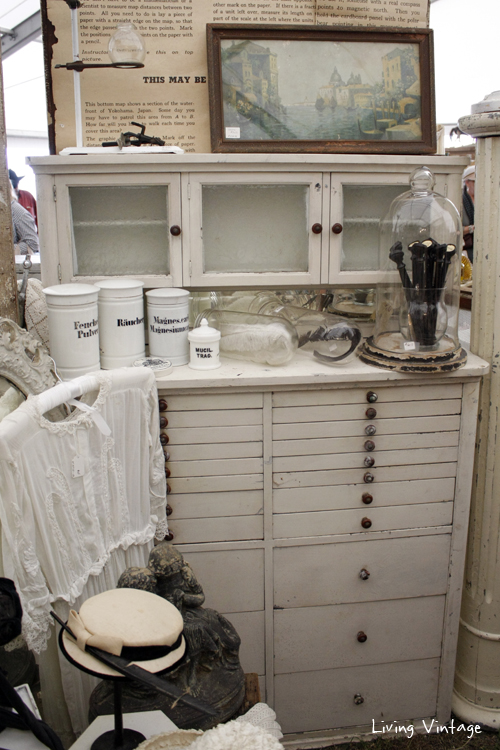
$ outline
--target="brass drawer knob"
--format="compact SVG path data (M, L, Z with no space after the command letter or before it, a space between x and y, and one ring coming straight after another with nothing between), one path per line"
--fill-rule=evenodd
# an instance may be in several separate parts
M371 407L366 410L365 414L368 419L373 419L377 416L377 412L375 408Z
M363 493L362 498L362 502L365 504L371 504L373 500L373 496L369 493Z
M355 694L353 699L355 705L360 705L364 703L364 698L360 695L362 694Z
M160 425L160 429L165 429L168 425L168 421L166 417L162 416L160 416L159 425Z
M172 225L174 226L170 227L170 233L174 236L179 236L181 233L181 228L177 225Z
M362 568L359 574L360 579L364 580L368 580L370 576L370 573L366 568Z
M166 411L168 409L168 405L165 399L160 398L159 401L159 408L160 412Z
M161 433L160 436L160 441L161 445L165 445L168 444L169 440L168 435L165 433Z
M367 401L370 403L374 403L378 400L378 396L375 392L371 391L369 391L366 396Z
M372 456L366 456L364 460L364 466L368 467L368 468L372 467L375 463L375 458Z
M340 223L334 223L332 227L332 231L334 234L338 234L342 233L343 229L343 225Z
M363 643L367 641L367 636L363 631L359 631L357 634L357 641L361 643Z
M375 476L371 473L370 472L366 472L363 477L363 481L366 483L373 483L375 479Z
M368 425L365 429L365 434L368 436L374 436L376 433L376 429L375 425ZM374 408L373 411L375 411Z
M166 515L169 516L172 514L172 508L168 503L166 506Z
M365 450L370 452L374 450L375 448L375 444L373 441L369 440L367 440L366 442L365 440L364 446Z
M362 527L366 529L370 528L372 526L372 522L368 517L364 517L361 522Z

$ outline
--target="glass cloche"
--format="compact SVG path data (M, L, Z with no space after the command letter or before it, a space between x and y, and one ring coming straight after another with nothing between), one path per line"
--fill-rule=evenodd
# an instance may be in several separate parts
M461 347L458 337L458 319L459 315L462 229L458 210L450 200L434 191L434 176L427 167L418 167L410 177L410 190L397 197L380 223L380 247L379 268L385 275L377 287L376 300L376 320L373 336L366 342L360 356L366 362L382 367L404 371L431 371L457 369L466 363L466 352Z

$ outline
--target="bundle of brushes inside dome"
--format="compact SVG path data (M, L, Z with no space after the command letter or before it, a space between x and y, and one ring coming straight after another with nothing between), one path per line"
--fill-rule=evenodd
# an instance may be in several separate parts
M389 252L389 257L397 266L407 302L410 327L415 341L425 346L432 346L437 342L436 329L438 318L438 308L446 283L447 274L453 257L456 253L456 246L451 244L440 244L431 238L422 242L414 241L407 246L411 257L411 279L404 261L404 251L401 241L394 243Z

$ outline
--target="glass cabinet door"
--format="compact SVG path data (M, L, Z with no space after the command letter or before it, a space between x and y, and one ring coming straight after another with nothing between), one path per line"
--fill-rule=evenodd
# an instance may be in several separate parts
M125 184L110 184L109 175L104 185L94 178L94 184L67 184L62 192L62 209L69 213L71 267L63 269L68 280L89 281L108 276L127 275L144 280L145 284L170 285L181 282L180 228L180 182L178 174L172 183L170 174L162 183L150 184L148 175L138 184L127 184L130 180L124 179Z
M319 283L322 228L321 174L261 174L216 175L212 174L191 174L190 183L190 275L189 284L216 287L251 283L255 285Z

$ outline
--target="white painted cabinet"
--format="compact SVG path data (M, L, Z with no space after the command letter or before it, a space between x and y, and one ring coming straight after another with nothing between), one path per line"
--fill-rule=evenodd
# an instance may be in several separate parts
M461 174L467 160L461 157L409 156L211 154L199 155L142 155L139 148L137 154L30 157L29 162L36 173L40 220L42 278L45 285L74 281L90 282L109 276L126 275L141 279L146 287L173 286L210 289L281 286L302 288L316 285L375 284L378 278L378 223L396 195L408 189L412 169L425 163L435 172L437 190L459 205L461 198Z
M372 724L393 719L417 723L435 717L442 723L449 718L470 493L479 380L487 365L471 355L466 367L450 375L425 378L375 370L358 361L337 369L319 365L301 354L284 369L226 360L219 370L202 373L183 366L159 382L173 538L192 565L206 592L206 604L226 614L241 634L243 669L258 672L266 700L273 705L290 745L321 746L338 737L372 732Z

